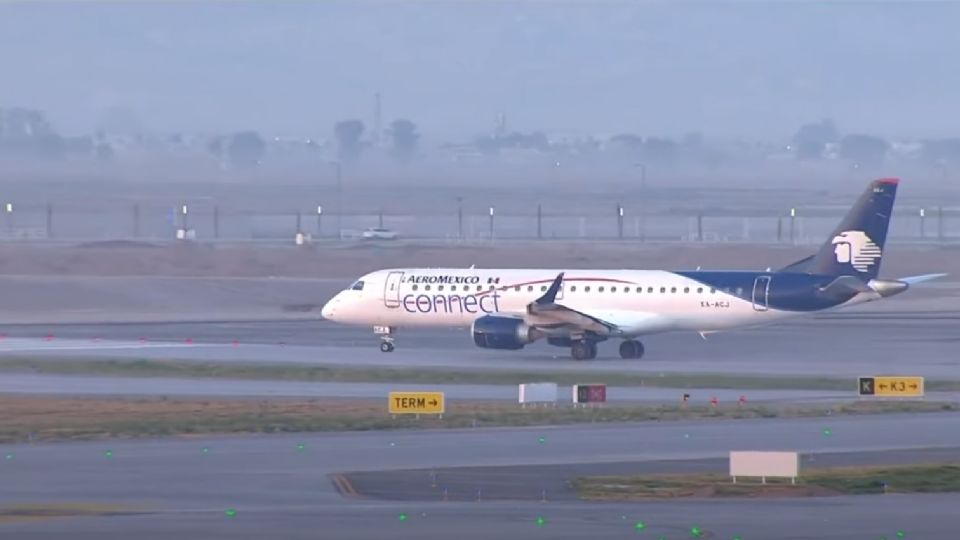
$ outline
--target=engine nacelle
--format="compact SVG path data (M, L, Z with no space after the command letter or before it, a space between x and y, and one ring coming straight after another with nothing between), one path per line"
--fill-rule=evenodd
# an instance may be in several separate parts
M473 322L471 330L475 344L479 347L494 349L517 350L543 336L539 331L531 327L521 319L501 316L486 315L477 319Z

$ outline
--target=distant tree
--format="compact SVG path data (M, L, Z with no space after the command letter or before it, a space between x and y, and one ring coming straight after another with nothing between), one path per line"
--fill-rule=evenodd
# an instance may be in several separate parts
M338 149L338 154L341 161L349 163L356 162L360 157L363 148L362 137L365 127L362 121L353 119L337 122L334 127L334 135L337 141Z
M643 137L633 134L619 134L612 137L608 140L607 149L613 153L630 156L634 158L638 158L642 157L643 145Z
M224 136L216 136L209 140L206 146L207 151L211 154L219 159L222 159L224 150Z
M253 131L238 132L232 136L226 149L228 158L233 166L240 168L255 168L261 163L266 151L266 144L258 133Z
M923 142L921 153L921 160L928 165L938 165L955 164L960 163L960 138L950 138L946 139L927 140Z
M406 119L399 119L392 122L388 130L388 134L392 140L392 155L401 163L407 163L415 156L420 136L414 123Z
M832 120L828 119L824 119L818 123L813 123L802 125L792 139L795 154L798 159L805 160L814 160L822 158L827 144L837 142L839 135Z
M114 156L114 152L112 146L105 142L100 142L95 147L95 157L97 161L104 162L108 162L112 161Z
M62 157L66 150L66 144L63 138L55 131L43 112L37 110L21 108L0 109L0 151L12 155L28 156L46 158L55 158Z
M863 165L879 165L884 161L889 145L887 141L879 137L869 135L857 134L852 134L843 137L840 141L839 150L840 157L851 160Z
M643 157L647 162L666 164L674 162L676 158L677 150L677 145L674 141L667 139L650 137L645 140L643 144Z

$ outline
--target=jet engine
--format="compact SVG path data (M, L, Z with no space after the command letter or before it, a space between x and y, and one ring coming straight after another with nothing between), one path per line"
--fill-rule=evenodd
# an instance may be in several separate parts
M479 347L493 349L517 350L543 336L542 332L530 326L521 319L517 318L488 315L478 318L473 322L471 330L475 344Z

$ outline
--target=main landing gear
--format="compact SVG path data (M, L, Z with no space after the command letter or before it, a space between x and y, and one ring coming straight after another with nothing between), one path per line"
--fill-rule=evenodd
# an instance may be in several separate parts
M380 346L380 351L386 353L393 352L395 348L394 339L392 336L392 328L383 326L374 326L374 333L380 336L381 341Z
M576 360L590 360L596 358L597 354L597 342L589 339L583 339L579 340L575 340L570 343L572 357ZM634 340L626 340L621 343L619 350L620 357L624 359L640 359L644 354L644 347L640 341Z
M571 342L571 355L576 360L588 360L596 358L597 354L597 345L595 341L585 339Z
M634 340L626 340L620 344L619 351L620 357L624 359L638 359L642 357L644 353L644 347L640 341Z

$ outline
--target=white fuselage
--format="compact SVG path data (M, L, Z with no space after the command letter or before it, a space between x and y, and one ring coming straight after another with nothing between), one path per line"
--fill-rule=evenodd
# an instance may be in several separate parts
M343 323L389 327L469 327L477 317L493 314L528 317L526 307L543 294L560 271L545 269L527 269L401 268L372 272L362 277L353 288L338 293L323 309L323 317ZM745 285L741 291L713 289L703 283L676 273L657 270L566 270L556 302L569 308L601 318L608 313L612 319L628 322L619 324L628 334L639 335L678 330L709 332L772 323L801 313L770 308L766 298L770 276L753 286ZM880 298L875 293L861 293L842 305L847 306Z

